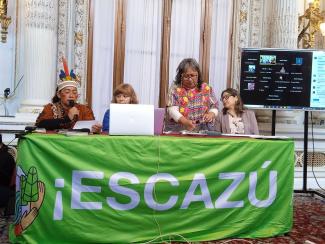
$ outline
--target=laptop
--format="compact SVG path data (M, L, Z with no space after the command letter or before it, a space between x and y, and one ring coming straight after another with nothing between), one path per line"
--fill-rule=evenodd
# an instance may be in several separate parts
M165 108L155 108L154 113L154 133L155 135L159 135L163 134L164 119L165 113Z
M118 104L112 103L110 106L110 124L109 129L110 127L109 134L112 135L154 135L154 105L138 104Z

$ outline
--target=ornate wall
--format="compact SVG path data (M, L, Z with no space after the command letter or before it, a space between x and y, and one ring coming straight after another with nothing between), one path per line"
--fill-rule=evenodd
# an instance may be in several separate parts
M67 59L69 64L69 68L74 69L76 74L81 79L80 100L84 104L86 91L87 65L88 24L89 0L59 0L58 39L57 66L57 73L62 67L61 59L64 55Z
M298 5L297 1L285 0L241 0L236 2L235 7L235 12L236 14L234 24L234 35L235 39L233 43L232 70L232 78L233 86L239 89L240 73L240 58L241 48L248 47L262 47L285 48L297 48L298 24ZM301 123L303 114L295 112L282 111L277 113L277 122L295 124ZM259 122L271 122L271 111L265 110L258 110L256 113Z
M20 3L25 5L22 9L24 18L23 24L25 31L20 33L24 50L17 50L24 52L24 70L25 78L23 89L23 97L21 105L20 112L29 113L39 113L45 104L49 102L54 94L58 77L59 70L63 68L61 61L63 56L67 58L70 69L74 69L81 82L80 96L79 100L83 103L85 99L85 93L87 70L88 16L89 0L62 0L58 1L46 0L28 0Z
M233 43L232 66L232 83L233 87L239 88L240 72L240 60L241 48L250 47L266 47L289 48L297 48L298 24L297 1L285 0L237 0L235 4L233 28Z

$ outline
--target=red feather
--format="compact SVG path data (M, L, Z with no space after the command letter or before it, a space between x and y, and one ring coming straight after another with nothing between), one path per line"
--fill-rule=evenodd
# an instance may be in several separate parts
M63 57L62 60L64 69L66 76L69 76L69 71L66 59Z

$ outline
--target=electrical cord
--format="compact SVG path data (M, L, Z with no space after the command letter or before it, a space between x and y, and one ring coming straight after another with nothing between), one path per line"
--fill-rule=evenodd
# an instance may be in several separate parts
M157 143L158 141L158 145L156 145L158 149L157 167L156 175L157 174L160 172L160 138L159 134L156 140ZM162 238L162 233L161 230L160 226L156 217L156 211L154 208L153 213L153 217L158 229L159 233L159 237L156 238ZM156 189L155 184L154 186L154 196L155 200L157 200ZM163 241L162 239L160 240Z
M314 166L315 149L314 144L314 139L313 124L314 126L312 112L310 112L311 122L312 140L312 148L313 146L312 151L313 149L312 154L312 172L317 185L318 185L318 187L324 191L325 191L325 189L321 187L319 183L315 174L313 166ZM307 157L308 159L308 156Z
M10 146L11 143L16 139L18 139L16 137L10 141L6 146Z

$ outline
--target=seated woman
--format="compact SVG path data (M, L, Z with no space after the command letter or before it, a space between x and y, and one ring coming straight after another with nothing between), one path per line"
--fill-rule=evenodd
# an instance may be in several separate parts
M254 134L258 135L259 133L258 127L254 112L243 108L243 104L240 96L237 90L232 88L228 88L222 92L221 97L222 102L224 107L221 113L217 116L216 125L216 130L222 133L233 134Z
M77 87L79 83L74 80L65 80L64 73L62 70L60 76L61 80L58 84L57 88L56 93L52 99L52 103L47 104L36 120L36 126L40 128L44 128L48 130L61 129L72 129L75 123L79 120L95 120L92 110L88 106L77 103L78 93ZM99 133L101 130L101 125L97 124L92 127L92 132ZM75 76L71 70L70 76Z
M200 67L196 60L189 58L182 60L177 69L175 80L169 91L167 106L167 117L165 123L165 131L174 131L187 130L191 131L208 130L215 130L214 126L215 118L218 114L217 105L217 100L210 86L202 81Z
M138 104L138 100L135 92L133 88L130 84L128 84L124 83L126 84L121 84L118 86L116 88L113 93L113 98L111 102L113 103L124 104ZM109 132L110 111L108 108L107 111L105 113L103 120L103 126L102 131L105 132Z

